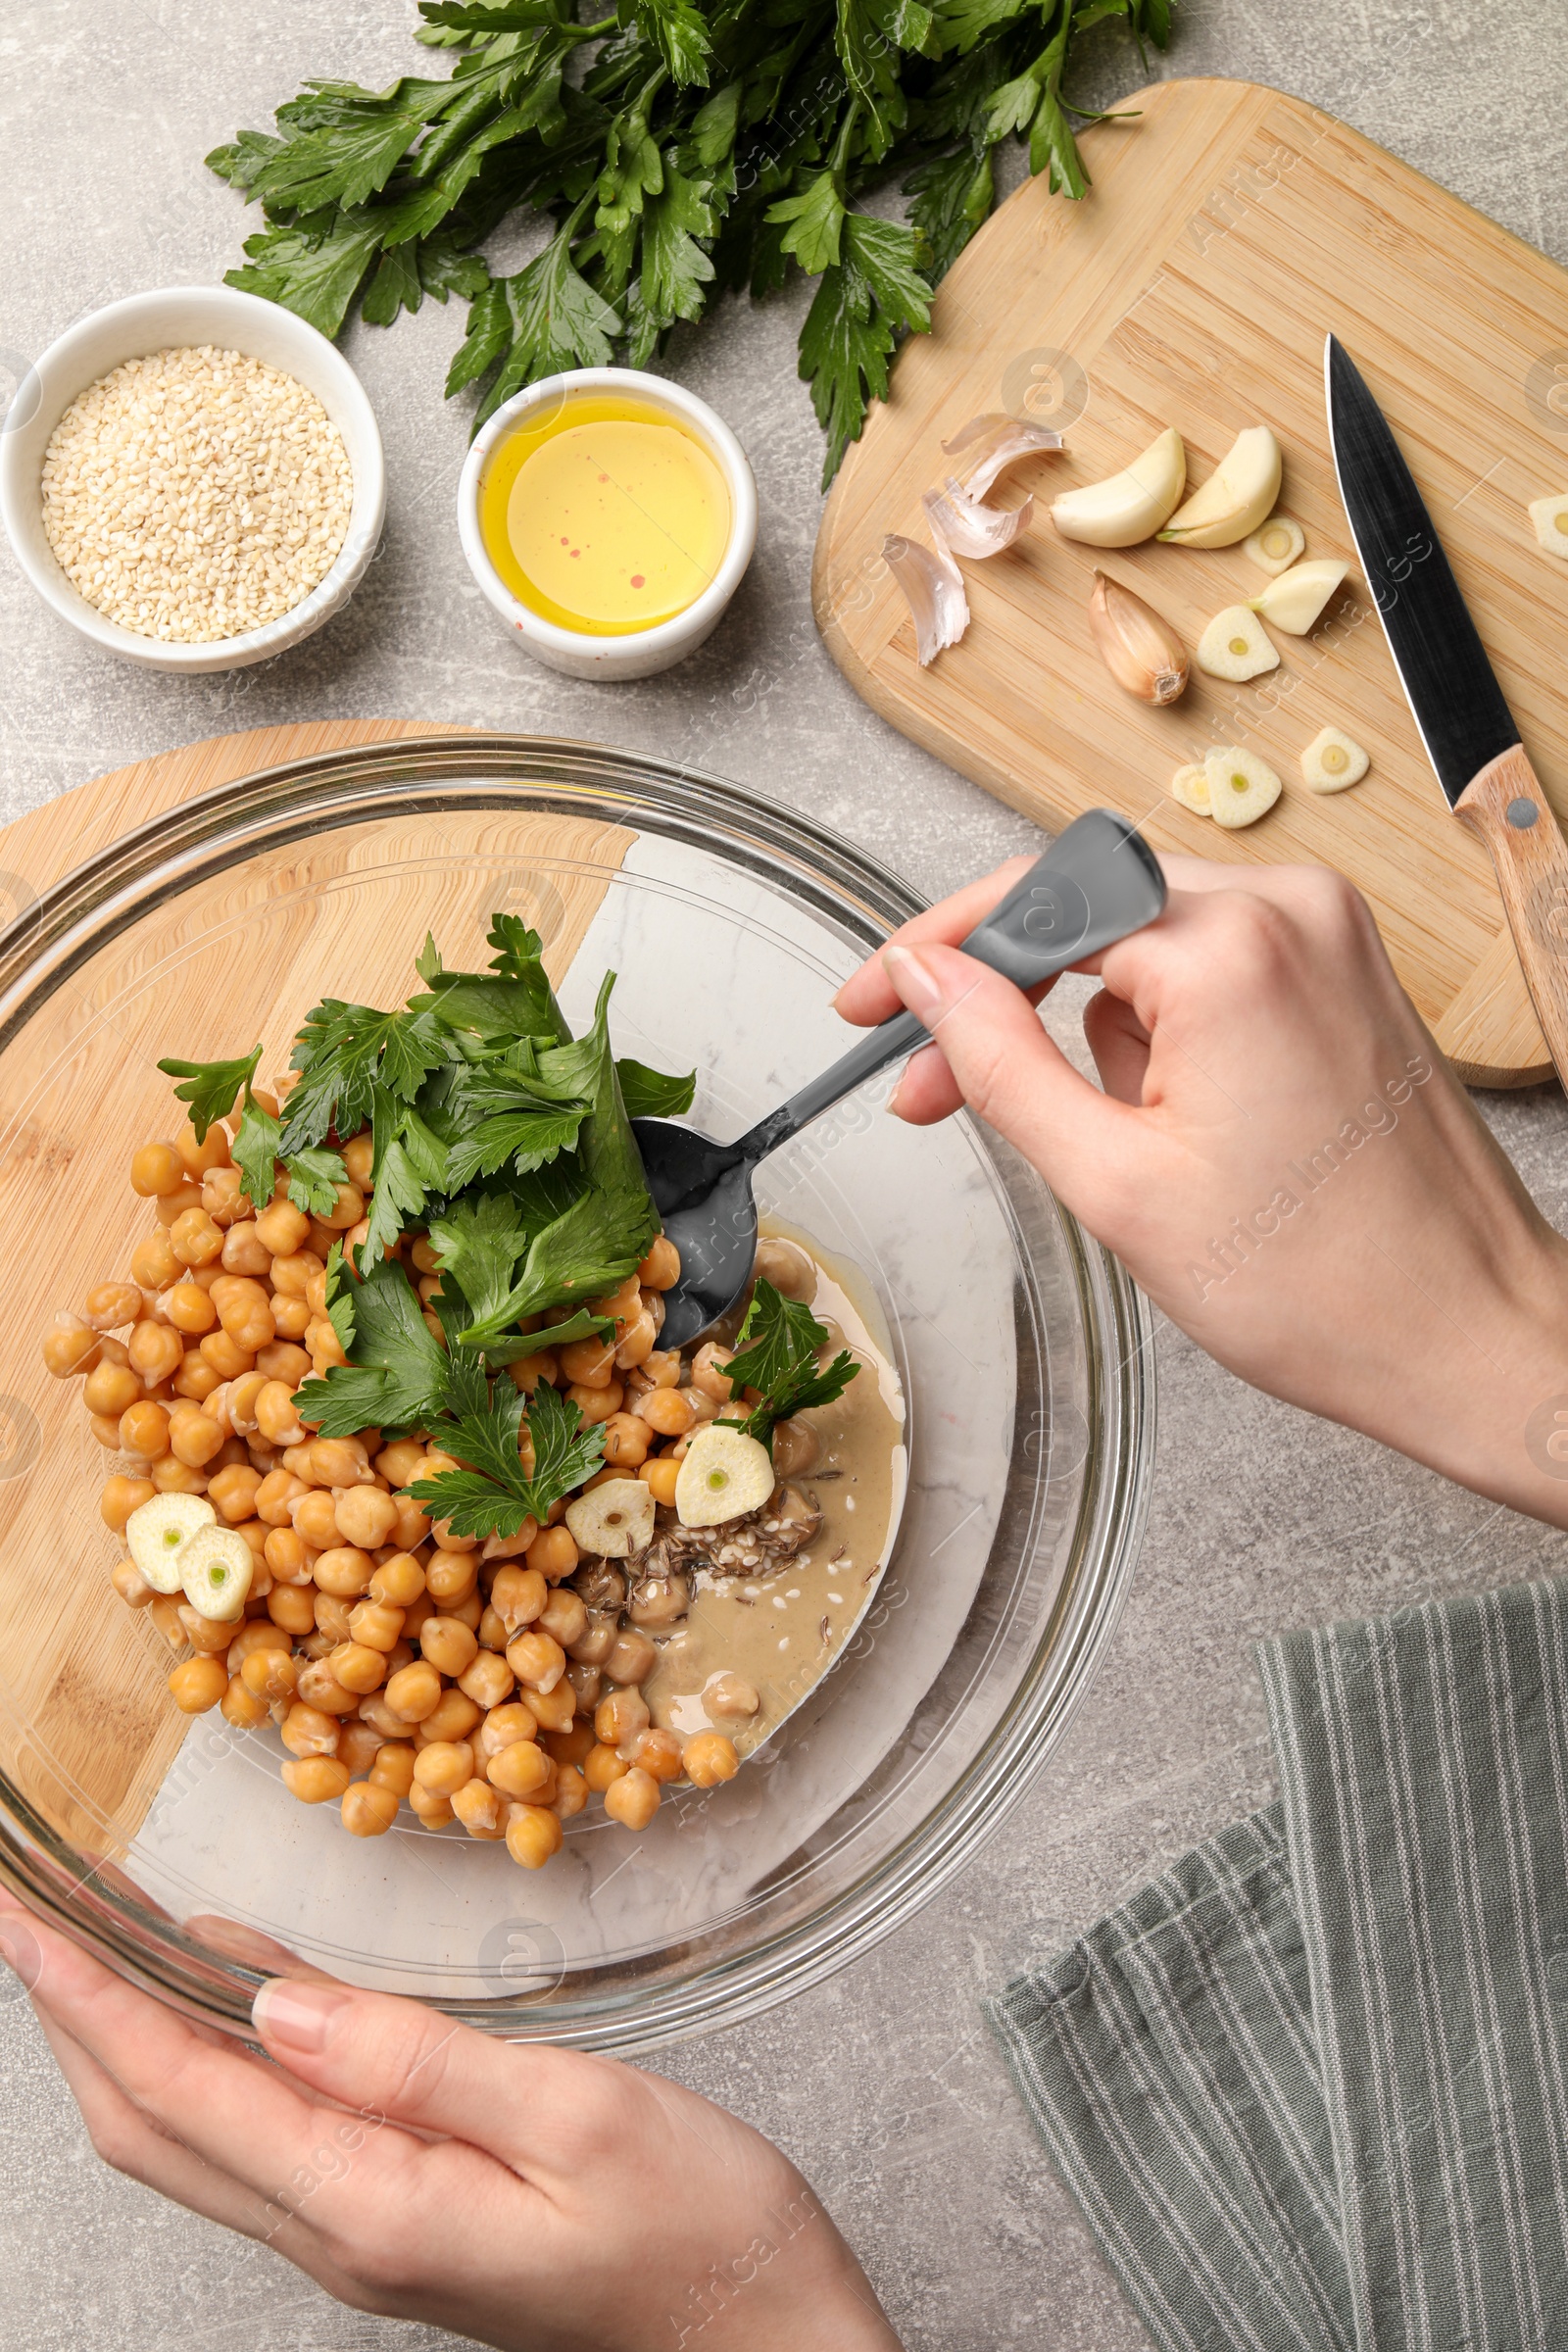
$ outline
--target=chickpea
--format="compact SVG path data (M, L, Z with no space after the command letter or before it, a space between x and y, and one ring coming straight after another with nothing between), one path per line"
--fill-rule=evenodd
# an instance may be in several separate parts
M581 1767L586 1787L592 1793L604 1794L612 1784L626 1773L628 1766L612 1747L600 1743L591 1748Z
M528 1702L542 1731L564 1732L569 1728L576 1714L576 1694L570 1683L564 1675L560 1683L547 1691L530 1688L527 1692Z
M501 1797L483 1779L474 1778L449 1799L453 1812L472 1838L499 1840L504 1834L504 1819Z
M262 1484L262 1476L253 1468L232 1463L218 1470L209 1482L208 1494L220 1517L231 1526L255 1517L256 1497Z
M130 1606L137 1609L147 1606L154 1597L154 1589L145 1582L132 1560L126 1559L119 1563L111 1573L111 1581L120 1596Z
M456 1679L472 1662L477 1652L477 1642L472 1633L458 1621L440 1616L431 1616L420 1629L418 1638L420 1650L424 1657L444 1675Z
M643 1365L656 1348L658 1336L658 1325L653 1314L645 1308L640 1308L633 1318L620 1328L614 1360L617 1370L629 1371Z
M310 1445L311 1473L318 1484L335 1489L347 1489L374 1482L366 1450L357 1439L318 1439Z
M312 1364L309 1352L285 1338L278 1337L257 1348L257 1370L267 1383L277 1383L292 1392L311 1374Z
M147 1616L172 1650L179 1651L185 1647L183 1629L179 1622L177 1606L172 1595L155 1594L147 1609Z
M588 1800L588 1790L583 1772L578 1768L570 1765L558 1767L556 1798L551 1809L559 1821L564 1822L574 1817L585 1808Z
M314 1604L310 1588L288 1583L276 1583L266 1600L267 1613L270 1620L297 1639L308 1635L315 1629Z
M640 1734L634 1741L631 1759L632 1765L645 1771L662 1784L677 1781L683 1776L682 1743L677 1735L669 1730L654 1727Z
M775 1469L781 1479L808 1472L815 1465L820 1449L817 1433L811 1425L800 1418L789 1418L778 1423L774 1429L771 1447Z
M680 1464L667 1456L643 1462L638 1475L648 1484L657 1503L673 1508Z
M232 1164L208 1170L202 1181L202 1207L215 1223L227 1232L254 1217L255 1206L242 1190L243 1180L241 1171ZM234 1271L250 1270L236 1267Z
M265 1280L269 1278L273 1261L257 1236L253 1222L228 1222L220 1261L225 1274L234 1277ZM215 1215L215 1222L223 1222L223 1218Z
M292 1346L303 1340L314 1318L311 1310L303 1301L275 1292L271 1295L271 1306L279 1344L286 1342ZM310 1367L309 1350L301 1348L300 1352L305 1355L307 1371Z
M524 1630L512 1641L506 1653L508 1663L521 1684L543 1693L553 1690L562 1679L565 1664L564 1652L561 1644L549 1635L533 1630Z
M519 1391L530 1396L541 1381L549 1385L556 1385L560 1369L558 1356L552 1350L544 1350L527 1356L515 1359L507 1367L509 1375Z
M223 1232L200 1206L193 1206L183 1211L170 1228L171 1242L175 1257L187 1267L206 1267L220 1258L223 1244Z
M238 1675L230 1678L226 1690L220 1704L222 1715L231 1726L238 1729L258 1729L270 1719L269 1701L251 1690Z
M425 1568L426 1589L433 1600L441 1604L466 1599L476 1589L478 1574L477 1560L470 1554L439 1549L430 1558Z
M231 1335L220 1328L205 1335L199 1344L200 1354L225 1382L254 1370L254 1356L251 1351L240 1348Z
M605 1810L610 1817L634 1832L640 1832L650 1824L661 1803L661 1788L658 1781L639 1766L631 1766L604 1791Z
M558 1590L552 1592L546 1605L537 1618L537 1629L549 1636L569 1651L573 1643L581 1640L588 1627L588 1610L580 1594L569 1591Z
M271 1259L270 1278L274 1295L309 1304L307 1295L312 1281L324 1277L323 1262L312 1252L300 1250L295 1252L275 1254ZM257 1239L261 1238L259 1218Z
M184 1640L199 1655L226 1655L232 1634L232 1624L219 1622L205 1617L186 1601L176 1601L176 1613ZM225 1662L225 1681L228 1670Z
M286 1199L276 1199L262 1210L255 1222L256 1236L274 1258L290 1258L302 1250L311 1230L311 1219Z
M398 1521L398 1507L390 1495L371 1486L359 1486L339 1494L335 1506L338 1529L345 1542L367 1550L376 1550L388 1541Z
M219 1705L227 1692L229 1679L221 1658L210 1655L197 1655L175 1667L168 1679L168 1686L176 1705L181 1711L192 1715L206 1712Z
M174 1191L185 1181L185 1164L173 1144L163 1142L143 1146L133 1153L130 1165L130 1179L132 1190L144 1199Z
M641 1685L648 1678L658 1661L658 1651L654 1642L642 1631L628 1630L617 1634L602 1664L607 1679L619 1686Z
M650 1354L639 1369L637 1385L639 1394L645 1393L648 1388L675 1388L679 1386L683 1365L678 1350L662 1350Z
M255 1397L254 1408L256 1426L262 1437L272 1446L287 1446L304 1442L306 1433L299 1419L291 1388L280 1381L270 1377L265 1380ZM295 1482L300 1494L305 1491L304 1481Z
M637 1270L640 1286L659 1292L670 1290L679 1278L680 1260L678 1249L667 1237L661 1235L653 1244Z
M739 1758L732 1741L721 1734L709 1732L695 1735L685 1742L682 1759L686 1775L697 1787L708 1788L732 1779L738 1770Z
M297 1693L299 1668L292 1654L286 1650L256 1650L246 1657L240 1669L240 1676L247 1689L268 1703L292 1701Z
M520 1801L536 1795L545 1788L551 1777L552 1761L534 1741L518 1740L507 1744L490 1758L485 1770L490 1784L508 1797Z
M603 1693L603 1675L598 1667L573 1659L568 1662L564 1684L573 1690L578 1715L590 1715Z
M343 1722L340 1731L336 1757L355 1775L369 1773L377 1754L385 1741L378 1732L361 1720L355 1719Z
M399 1506L399 1518L390 1540L404 1552L417 1548L431 1534L430 1518L406 1494L398 1494L393 1497Z
M142 1397L142 1384L128 1366L100 1362L86 1375L83 1391L83 1404L90 1414L112 1417L117 1423L122 1415Z
M349 1640L333 1649L325 1661L326 1666L343 1689L360 1696L368 1695L382 1684L386 1669L386 1657L380 1650Z
M650 1727L651 1717L649 1708L639 1690L631 1687L613 1690L600 1700L594 1714L594 1728L598 1740L606 1745L618 1747L635 1739Z
M691 1602L691 1590L687 1579L679 1574L645 1577L632 1592L628 1605L628 1613L635 1627L662 1629L676 1623L688 1612Z
M318 1489L308 1491L291 1505L292 1524L296 1533L317 1550L324 1552L340 1546L340 1536L333 1498L329 1492Z
M170 1415L160 1403L144 1401L130 1405L121 1418L119 1432L122 1449L143 1463L153 1462L169 1452Z
M710 1341L701 1348L693 1360L691 1376L692 1386L708 1394L721 1403L730 1401L732 1394L732 1385L724 1368L733 1358L734 1350Z
M413 1766L413 1781L432 1794L450 1798L475 1776L473 1747L467 1740L455 1741L437 1740L416 1750Z
M410 1648L411 1658L420 1630L430 1616L441 1613L426 1592L422 1592L408 1605L405 1612L405 1621L401 1639Z
M578 1565L580 1556L574 1540L564 1526L545 1527L535 1539L526 1555L528 1568L536 1571L550 1583L555 1583L572 1573Z
M481 1708L455 1685L444 1689L437 1706L415 1729L416 1745L421 1747L437 1740L466 1740L484 1719Z
M349 1181L363 1193L369 1188L373 1165L373 1139L370 1131L367 1128L355 1135L343 1148L342 1154Z
M568 1344L559 1351L560 1366L568 1383L596 1388L609 1386L613 1376L614 1358L614 1342L590 1338Z
M314 1580L320 1591L344 1598L361 1598L368 1592L375 1569L368 1553L354 1545L336 1545L321 1551L313 1566Z
M347 1765L328 1755L310 1755L285 1763L281 1768L280 1778L287 1788L300 1801L311 1804L335 1801L344 1795L349 1787L351 1776Z
M697 1417L692 1401L684 1391L661 1386L637 1400L636 1410L650 1428L662 1437L677 1438L686 1434L692 1427Z
M151 1235L143 1237L132 1250L130 1260L130 1278L146 1292L160 1293L176 1280L183 1270L173 1255L167 1232L160 1228Z
M299 1674L297 1688L300 1702L324 1714L336 1717L355 1714L362 1693L349 1690L340 1683L328 1664L329 1649L325 1654L312 1657ZM332 1637L318 1635L314 1640L329 1644ZM311 1648L311 1637L302 1647Z
M408 1796L413 1786L416 1752L412 1743L383 1741L369 1767L369 1778L372 1784L387 1788L400 1799Z
M256 1415L257 1404L268 1384L265 1376L257 1370L238 1375L227 1386L226 1412L232 1431L249 1439L258 1436L259 1427Z
M212 1294L223 1330L238 1348L254 1358L258 1350L271 1344L275 1335L269 1295L260 1283L246 1277L225 1276L220 1296L217 1285Z
M450 1800L434 1796L415 1784L409 1791L408 1801L423 1826L431 1830L438 1830L452 1823L456 1818Z
M412 1553L401 1551L383 1559L375 1569L368 1589L370 1598L377 1602L406 1609L425 1592L425 1574L423 1566Z
M209 1482L203 1472L178 1460L172 1454L166 1454L149 1466L148 1475L155 1489L160 1493L204 1494Z
M361 1601L350 1614L349 1622L351 1637L356 1642L386 1656L396 1644L404 1624L404 1609L368 1599Z
M203 1402L223 1385L220 1375L196 1349L186 1352L172 1382L174 1394L196 1402Z
M131 1513L153 1497L157 1490L148 1478L117 1474L107 1481L101 1494L100 1513L105 1525L118 1534L122 1533Z
M108 1450L118 1451L120 1446L119 1416L89 1414L89 1426L96 1441Z
M290 1508L309 1490L287 1470L279 1468L269 1473L264 1477L256 1497L255 1508L257 1517L271 1529L291 1527Z
M130 1283L105 1283L96 1286L86 1295L84 1320L95 1331L101 1334L128 1325L141 1317L145 1308L140 1286Z
M217 1121L209 1126L203 1139L198 1142L193 1123L187 1119L176 1140L176 1150L188 1177L201 1178L211 1169L231 1164L229 1138Z
M515 1740L534 1740L538 1727L532 1708L519 1700L512 1700L489 1710L475 1733L473 1744L481 1768L506 1745Z
M616 1612L620 1604L617 1599L612 1608L590 1612L584 1631L569 1645L571 1657L576 1662L600 1668L612 1647L618 1633Z
M179 1218L192 1209L199 1209L201 1204L201 1185L188 1179L170 1194L158 1197L155 1205L155 1214L160 1225L170 1231Z
M545 1731L539 1734L539 1743L547 1754L560 1766L581 1766L597 1742L596 1735L591 1720L581 1717L563 1732Z
M268 1568L276 1582L296 1588L309 1587L314 1590L312 1570L317 1553L290 1528L272 1527L264 1539L264 1557Z
M241 1672L247 1659L254 1654L288 1655L291 1648L291 1638L264 1616L245 1623L231 1641L226 1655L226 1661L230 1675Z
M399 1806L399 1796L391 1789L368 1781L352 1783L343 1792L341 1807L341 1817L345 1828L355 1837L369 1838L385 1834L393 1825Z
M218 1314L209 1295L191 1281L177 1281L168 1292L164 1309L171 1324L181 1334L198 1338L213 1329L218 1321Z
M542 1867L561 1847L563 1836L559 1814L540 1805L518 1804L511 1810L506 1833L506 1842L512 1858L522 1867L532 1869Z
M180 1335L169 1326L144 1319L136 1324L127 1345L129 1364L147 1388L155 1387L172 1378L183 1362L184 1349Z
M438 1670L421 1658L393 1674L385 1685L384 1698L392 1713L408 1724L421 1723L433 1713L442 1700L442 1684Z
M731 1671L724 1671L710 1678L701 1695L703 1708L709 1715L726 1718L749 1719L759 1713L761 1701L756 1687L744 1677Z
M520 1629L540 1616L550 1597L550 1588L543 1574L534 1566L522 1567L508 1563L496 1572L490 1595L491 1604L510 1632Z
M652 1439L649 1425L638 1415L622 1410L612 1415L605 1424L605 1462L612 1466L637 1468L644 1462L651 1448Z
M624 1396L623 1384L612 1378L606 1387L591 1387L574 1384L566 1390L567 1400L578 1408L583 1426L593 1426L607 1422L620 1412Z

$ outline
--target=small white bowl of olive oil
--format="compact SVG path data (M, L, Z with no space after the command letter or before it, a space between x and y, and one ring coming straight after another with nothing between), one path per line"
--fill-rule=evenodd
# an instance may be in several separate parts
M527 651L546 665L577 677L608 680L645 677L673 665L701 645L718 622L752 557L757 527L757 489L747 458L733 432L710 408L678 385L648 373L614 368L564 372L529 387L499 408L472 443L459 485L460 537L469 566L485 597Z

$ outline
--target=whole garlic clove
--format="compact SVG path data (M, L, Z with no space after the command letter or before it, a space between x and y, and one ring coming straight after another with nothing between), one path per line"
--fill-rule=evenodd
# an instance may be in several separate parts
M1244 540L1244 553L1261 569L1274 575L1284 572L1301 556L1305 545L1305 537L1300 525L1292 519L1276 514Z
M1255 754L1234 745L1209 751L1204 763L1209 788L1212 816L1223 829L1241 829L1256 821L1277 802L1283 789L1280 777Z
M1187 652L1161 615L1141 598L1097 568L1089 609L1090 627L1100 653L1111 674L1127 692L1159 707L1178 701L1188 684L1189 667Z
M1169 427L1123 470L1101 481L1062 494L1051 506L1052 520L1060 535L1079 542L1105 547L1125 547L1153 537L1176 508L1186 484L1186 458L1181 436Z
M1188 763L1178 768L1171 777L1169 787L1172 797L1192 812L1204 817L1212 817L1213 811L1210 791L1205 765Z
M1366 751L1341 730L1327 725L1299 755L1303 781L1316 793L1336 793L1355 785L1368 772L1371 762Z
M1241 432L1211 477L1171 517L1159 534L1161 539L1207 550L1228 547L1250 536L1269 515L1277 500L1281 483L1282 459L1278 441L1269 426L1254 426Z
M1272 625L1292 635L1307 635L1350 570L1347 561L1326 559L1297 564L1276 578L1250 606Z
M1250 606L1238 605L1223 610L1210 620L1200 638L1195 654L1199 666L1207 674L1234 682L1243 682L1277 667L1281 658Z

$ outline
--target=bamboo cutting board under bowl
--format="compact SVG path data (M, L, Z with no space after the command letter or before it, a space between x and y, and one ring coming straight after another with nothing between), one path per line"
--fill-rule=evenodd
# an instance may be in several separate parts
M1248 863L1308 860L1336 865L1367 895L1403 983L1461 1075L1478 1086L1521 1086L1552 1075L1485 848L1448 813L1404 700L1366 586L1354 576L1306 640L1275 635L1281 667L1242 687L1194 674L1180 703L1157 710L1118 689L1093 649L1086 612L1096 564L1148 599L1193 646L1207 617L1267 585L1240 547L1208 553L1160 544L1102 551L1059 538L1046 510L1060 490L1116 472L1170 424L1183 434L1194 488L1247 425L1271 424L1286 456L1279 510L1304 528L1307 556L1354 556L1329 452L1323 394L1323 338L1334 330L1362 369L1401 442L1554 810L1568 816L1568 708L1559 691L1568 619L1568 565L1539 549L1525 507L1568 488L1568 273L1338 121L1283 94L1242 82L1174 80L1127 101L1137 121L1091 125L1082 141L1094 185L1081 204L1049 195L1044 175L1026 182L973 240L937 290L931 334L910 338L828 502L817 543L812 597L823 640L858 694L904 733L1052 831L1096 803L1121 808L1159 850ZM940 447L973 415L1004 410L1062 431L1066 450L1017 466L997 494L1009 505L1034 492L1035 519L1006 554L961 566L973 619L964 640L920 670L906 604L878 553L888 531L928 543L919 497L956 467ZM1281 802L1253 828L1229 834L1168 797L1173 769L1230 742L1257 751L1286 781ZM1325 724L1339 724L1372 754L1372 773L1348 793L1318 797L1300 782L1298 753Z

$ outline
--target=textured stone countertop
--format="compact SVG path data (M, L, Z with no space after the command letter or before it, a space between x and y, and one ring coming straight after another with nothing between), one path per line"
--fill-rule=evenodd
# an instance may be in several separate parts
M683 2045L661 2061L670 2074L746 2116L799 2159L856 2245L911 2351L1132 2351L1145 2342L1040 2153L978 2014L977 1995L1058 1943L1184 1848L1269 1793L1263 1708L1249 1647L1261 1633L1556 1567L1562 1541L1348 1435L1246 1391L1166 1327L1159 1336L1159 1456L1142 1566L1108 1657L1069 1735L1018 1812L943 1896L854 1969L749 2029ZM760 308L732 301L699 336L678 336L666 366L731 418L751 453L761 496L759 556L725 624L699 656L663 678L630 688L580 686L531 666L478 605L451 522L466 417L440 397L461 305L348 338L385 435L391 490L384 550L348 612L298 651L263 668L185 682L122 667L56 623L0 546L0 815L9 818L117 763L224 730L318 716L411 716L624 742L770 789L865 846L933 896L1039 840L1031 827L892 733L855 699L815 639L808 594L821 442L794 363L800 293ZM0 363L13 369L86 310L144 286L217 278L237 257L241 208L200 162L238 123L256 124L309 74L341 74L373 87L419 66L407 0L209 0L194 10L164 0L10 0L0 13ZM98 2162L24 2000L0 1989L0 2203L6 2216L0 2352L291 2352L448 2345L450 2336L347 2313L272 2255L166 2204ZM1162 70L1269 81L1331 109L1559 259L1568 259L1568 83L1560 24L1533 0L1440 10L1413 0L1181 1L1179 37ZM1485 1102L1548 1216L1568 1220L1568 1114L1556 1089ZM1106 26L1077 95L1115 96L1140 78L1131 47Z

